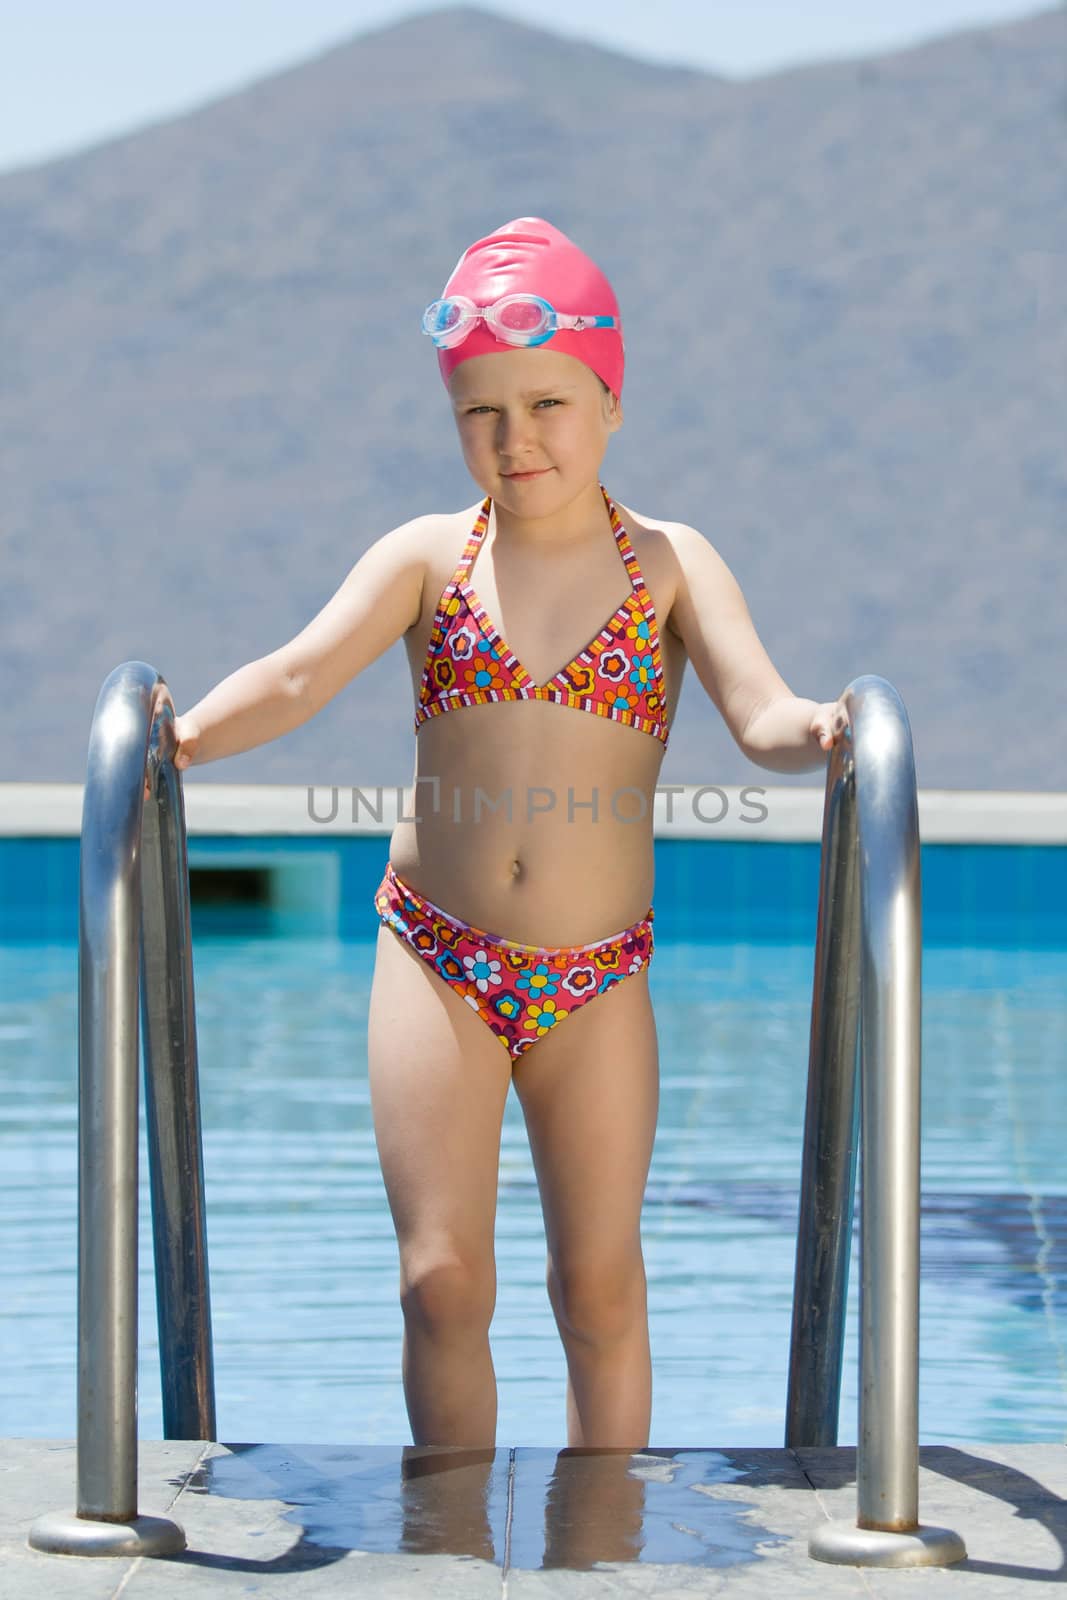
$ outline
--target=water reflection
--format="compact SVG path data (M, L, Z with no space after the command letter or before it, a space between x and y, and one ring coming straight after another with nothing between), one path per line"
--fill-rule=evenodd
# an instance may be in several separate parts
M642 1458L629 1452L599 1451L574 1446L559 1452L544 1495L543 1568L588 1569L598 1562L632 1562L641 1560L647 1544L643 1521L646 1485ZM643 1559L668 1559L663 1556L645 1555Z
M492 1501L499 1486L495 1480L498 1451L490 1446L483 1449L413 1446L402 1449L397 1483L402 1513L397 1551L465 1555L496 1561ZM382 1474L383 1487L394 1480L395 1469L385 1468Z

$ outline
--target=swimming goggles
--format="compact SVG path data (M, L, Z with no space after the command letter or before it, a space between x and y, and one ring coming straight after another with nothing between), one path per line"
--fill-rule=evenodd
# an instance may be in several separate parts
M545 343L560 329L579 331L592 328L620 327L619 319L612 316L566 314L556 311L546 300L531 294L516 293L503 297L490 306L479 307L466 296L459 295L435 301L428 306L422 315L422 331L432 337L436 348L452 348L462 343L481 319L498 339L514 346L531 346Z

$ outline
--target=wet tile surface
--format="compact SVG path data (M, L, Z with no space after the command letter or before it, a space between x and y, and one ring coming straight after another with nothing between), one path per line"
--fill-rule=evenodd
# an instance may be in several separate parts
M754 1519L758 1500L720 1491L753 1479L763 1488L771 1481L809 1488L795 1464L784 1452L726 1452L686 1449L642 1452L528 1448L492 1450L305 1447L255 1445L234 1447L208 1458L186 1487L186 1495L287 1504L285 1516L306 1549L354 1549L381 1554L448 1554L493 1562L502 1570L568 1568L579 1571L604 1562L732 1567L760 1560L756 1547L787 1542Z
M209 1456L188 1491L227 1501L264 1501L285 1505L284 1518L308 1551L330 1549L396 1555L454 1554L499 1564L507 1539L510 1451L447 1448L288 1446L262 1444L229 1446Z

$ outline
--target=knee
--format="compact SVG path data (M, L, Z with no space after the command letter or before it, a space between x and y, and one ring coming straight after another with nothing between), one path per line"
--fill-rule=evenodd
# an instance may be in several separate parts
M612 1344L626 1337L647 1316L647 1288L643 1260L639 1252L616 1261L586 1262L557 1266L550 1260L547 1278L549 1297L561 1331L581 1342L599 1345Z
M483 1334L488 1331L494 1310L496 1289L494 1268L474 1267L455 1254L434 1256L402 1265L400 1298L405 1321L413 1322L425 1331L438 1334L459 1332Z

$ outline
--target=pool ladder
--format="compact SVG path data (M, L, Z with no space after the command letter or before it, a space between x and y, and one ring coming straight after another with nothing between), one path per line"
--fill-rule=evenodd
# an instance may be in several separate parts
M215 1439L216 1429L185 822L181 778L172 763L174 707L166 682L148 664L133 661L117 666L100 689L90 735L81 831L79 927L79 1175L77 1512L46 1514L30 1529L30 1545L53 1553L118 1556L171 1554L185 1547L184 1531L171 1519L137 1515L138 988L144 1037L146 1111L165 1438Z
M921 874L916 780L910 729L902 701L887 680L871 675L856 678L842 696L850 720L847 739L832 748L827 766L786 1420L787 1448L836 1445L857 1149L862 1147L859 1406L856 1522L828 1521L817 1526L808 1542L811 1555L824 1561L875 1566L949 1565L967 1555L957 1533L918 1522L918 1412L921 1002Z
M172 765L174 708L166 682L145 662L125 662L109 675L98 696L90 737L81 834L79 965L79 1224L77 1510L38 1518L28 1538L41 1551L87 1555L159 1555L184 1549L184 1531L170 1519L137 1514L137 1414L138 986L144 1035L146 1106L165 1437L214 1440L216 1433L184 810L180 777ZM945 1565L966 1555L956 1533L918 1524L918 1330L921 923L917 799L910 731L902 702L885 679L864 675L842 694L851 727L828 759L785 1443L791 1448L836 1444L857 1139L863 1129L857 1522L821 1523L808 1547L817 1559L860 1565Z

